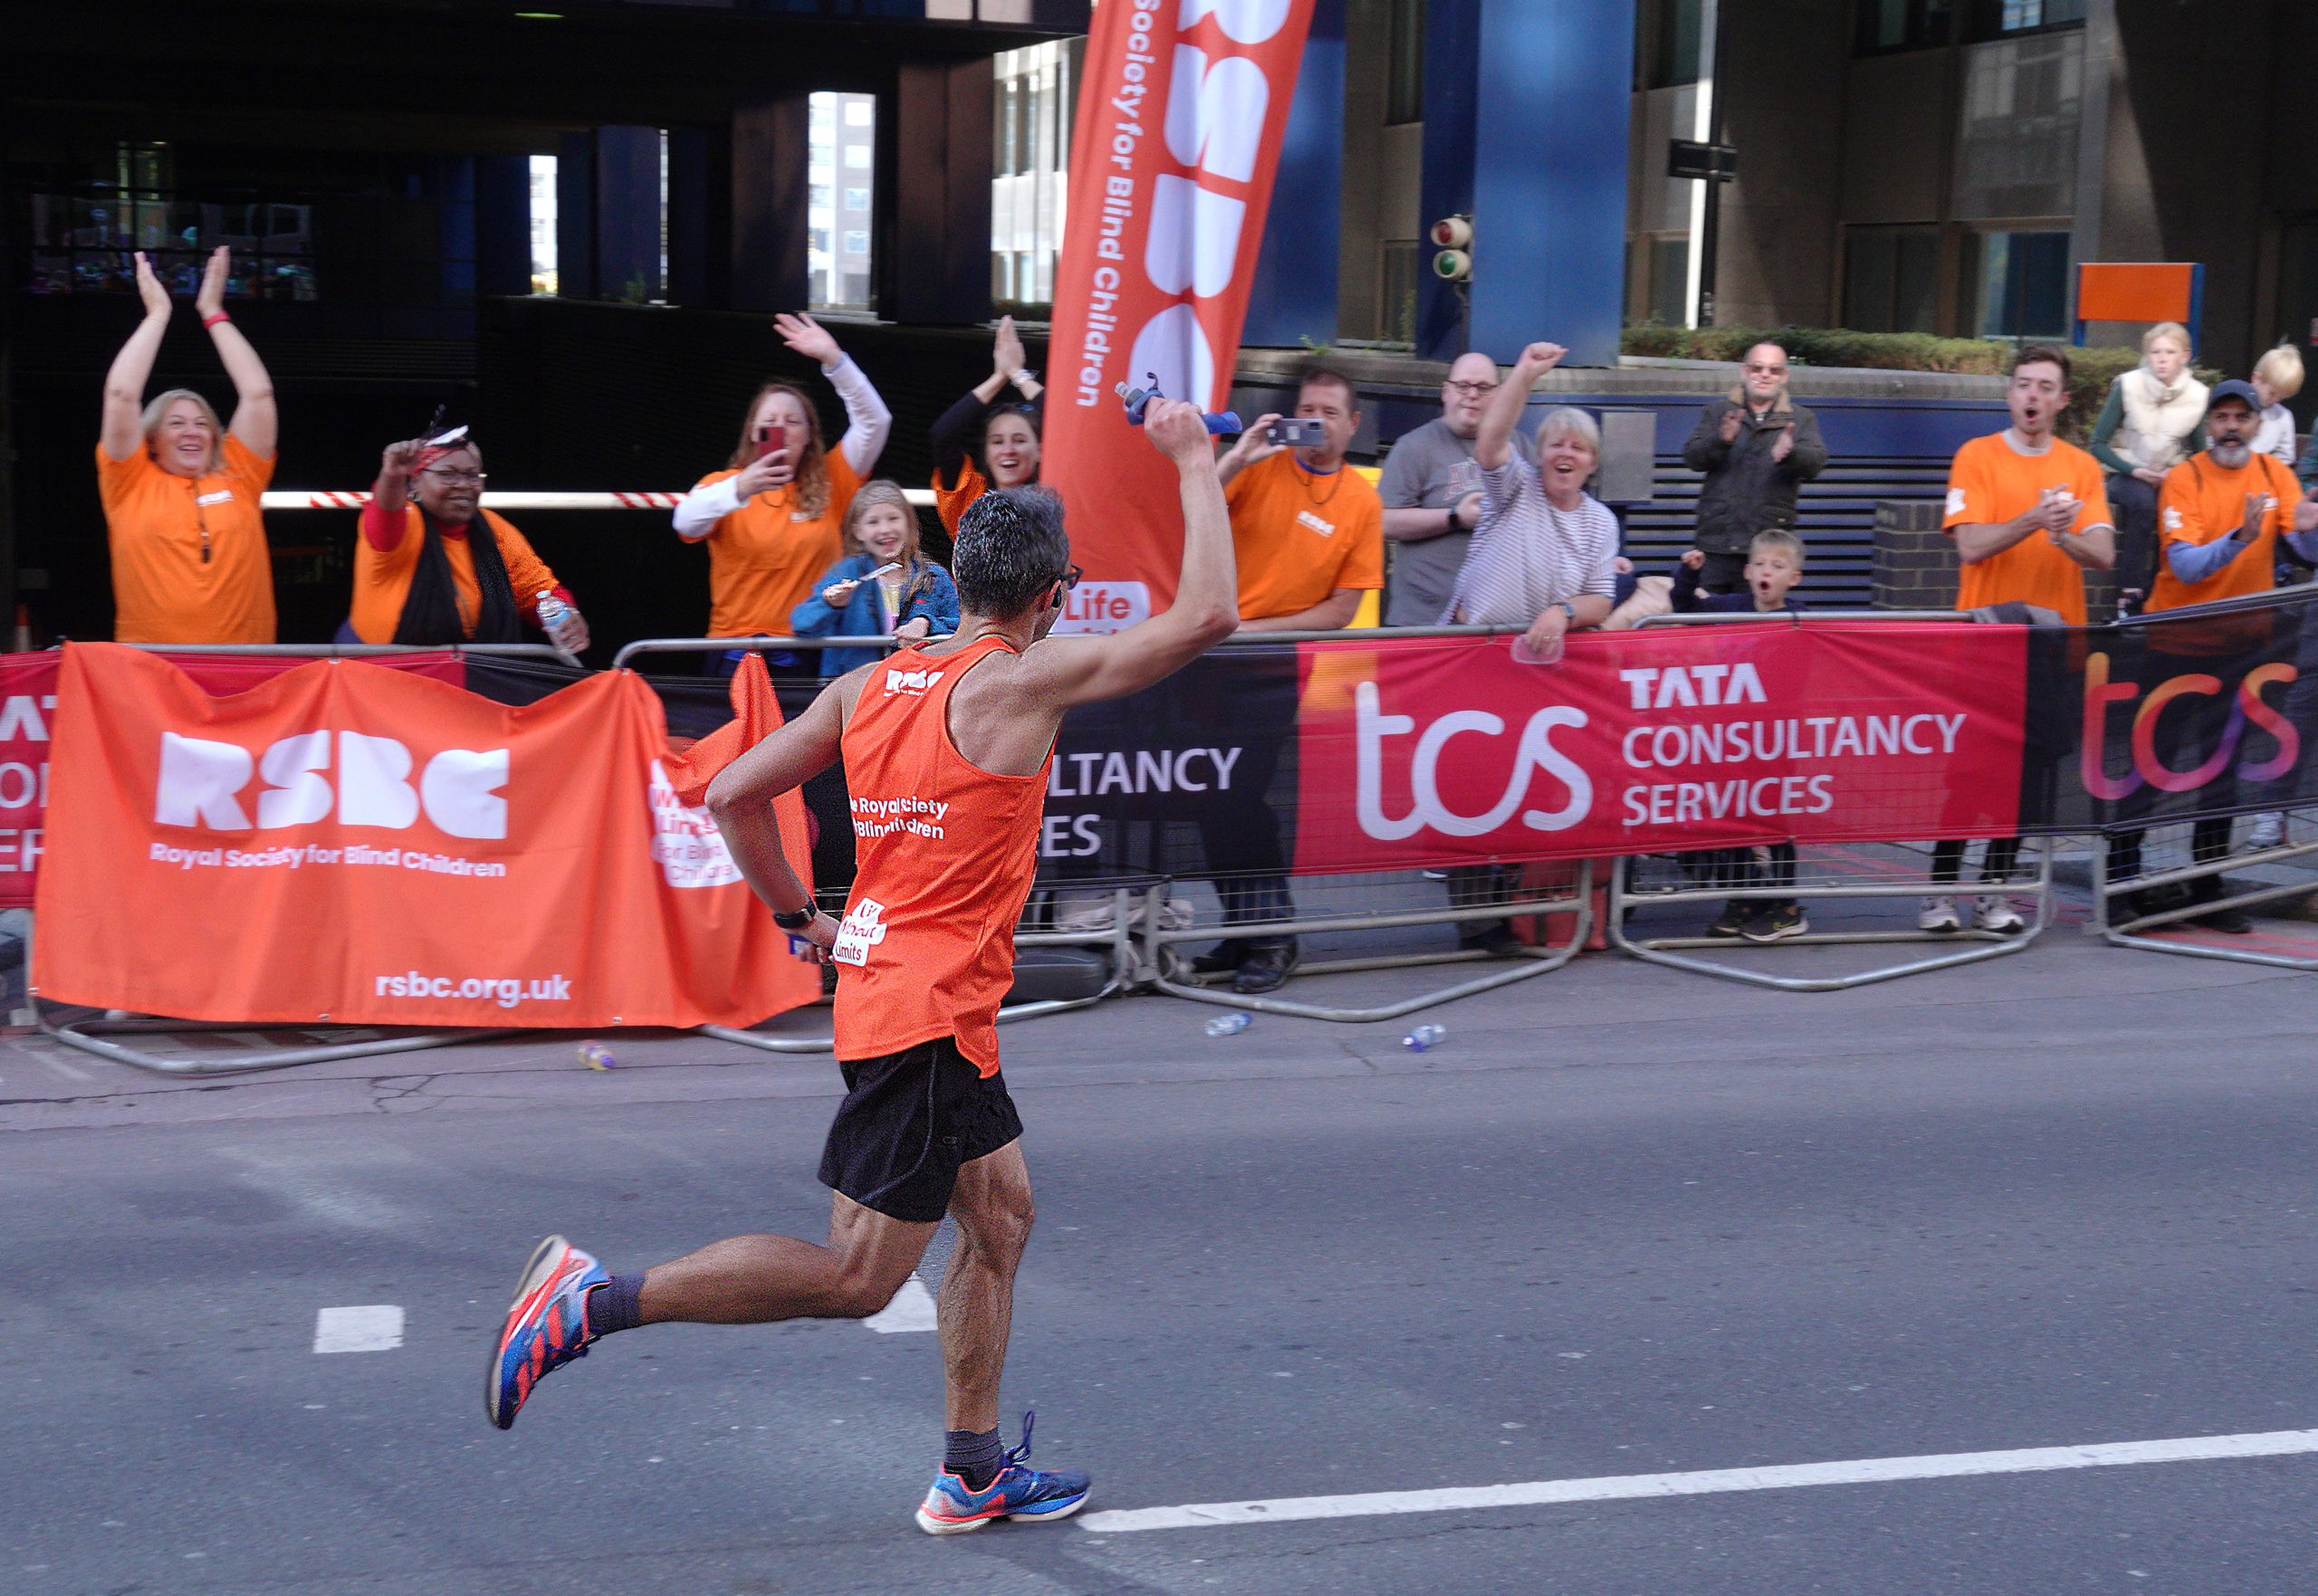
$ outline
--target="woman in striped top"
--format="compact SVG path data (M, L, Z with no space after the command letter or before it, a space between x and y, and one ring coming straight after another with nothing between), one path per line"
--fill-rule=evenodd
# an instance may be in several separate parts
M1534 463L1517 445L1516 427L1536 378L1557 365L1566 350L1541 341L1525 349L1508 378L1490 397L1476 434L1474 459L1483 477L1480 517L1442 621L1523 628L1529 648L1545 658L1557 655L1566 630L1597 626L1611 614L1619 530L1612 511L1583 491L1599 464L1599 428L1587 413L1566 406L1548 411L1537 429Z

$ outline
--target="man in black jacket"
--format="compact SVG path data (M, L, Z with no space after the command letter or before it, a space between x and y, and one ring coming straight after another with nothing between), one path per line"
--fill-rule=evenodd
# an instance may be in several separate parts
M1685 464L1705 473L1698 502L1694 543L1706 555L1700 586L1710 594L1740 592L1751 539L1760 530L1795 529L1798 485L1824 470L1828 455L1814 413L1793 403L1787 390L1787 358L1782 346L1765 341L1746 351L1740 381L1725 398L1710 402L1684 450Z

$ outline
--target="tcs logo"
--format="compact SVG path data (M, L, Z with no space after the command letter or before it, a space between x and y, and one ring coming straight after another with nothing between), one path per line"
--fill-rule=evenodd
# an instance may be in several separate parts
M2194 791L2215 779L2235 758L2249 720L2276 741L2276 753L2268 760L2240 762L2236 774L2254 781L2274 780L2294 768L2300 753L2299 733L2294 725L2261 698L2265 686L2294 681L2295 667L2276 662L2249 670L2238 684L2227 725L2212 755L2200 766L2177 770L2162 763L2154 742L2158 721L2167 705L2178 697L2210 698L2228 691L2222 680L2208 673L2189 673L2170 677L2151 689L2134 714L2130 738L2133 771L2112 779L2104 768L2107 712L2112 703L2129 702L2141 694L2140 683L2109 682L2110 656L2095 652L2087 660L2079 774L2087 791L2096 798L2113 801L2126 797L2145 784L2165 792Z
M498 792L509 780L510 750L445 750L432 755L415 780L412 751L398 740L348 731L317 731L276 741L257 756L237 744L162 733L153 820L161 825L225 831L277 829L317 822L335 813L340 823L402 830L415 825L422 812L438 830L458 838L499 839L507 836L507 801ZM263 784L254 796L254 817L241 796L255 775Z

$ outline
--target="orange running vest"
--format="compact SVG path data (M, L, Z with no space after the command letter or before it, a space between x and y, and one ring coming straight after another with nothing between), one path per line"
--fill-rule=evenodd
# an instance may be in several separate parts
M1001 638L985 637L945 656L899 649L867 676L840 741L857 846L857 874L832 954L839 974L834 1025L837 1056L848 1062L879 1057L948 1036L986 1079L1000 1070L994 1018L1013 980L1014 930L1032 884L1051 750L1039 772L1020 776L991 773L969 763L951 740L948 701L959 680L992 653L1014 650Z

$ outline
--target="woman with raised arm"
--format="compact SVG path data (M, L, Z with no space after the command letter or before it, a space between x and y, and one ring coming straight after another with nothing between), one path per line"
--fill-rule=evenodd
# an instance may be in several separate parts
M207 261L195 305L237 394L231 425L222 425L210 402L192 389L172 389L145 403L143 395L172 312L169 296L141 252L135 255L136 282L146 313L115 358L105 380L97 465L101 497L106 515L116 607L115 637L120 642L199 645L273 644L277 634L271 562L261 516L261 497L273 474L278 427L273 391L264 366L222 307L231 258L223 245Z
M716 637L788 636L794 608L813 594L817 578L843 555L842 519L859 483L868 477L886 444L892 414L858 367L810 316L777 316L776 326L790 349L816 360L845 405L849 425L838 448L825 447L817 409L803 391L786 381L769 382L755 395L744 415L740 440L726 467L707 475L678 503L672 520L680 537L710 545L712 608L706 635ZM741 656L736 650L709 666L728 674Z
M963 511L991 487L1012 488L1037 482L1040 462L1039 406L1044 387L1024 365L1024 349L1010 316L1000 320L994 342L992 375L952 406L932 426L930 439L935 467L932 484L943 529L953 537ZM1024 402L996 405L997 397L1011 383ZM981 433L981 461L974 457L976 432Z
M589 644L588 628L571 597L513 524L479 504L485 481L480 452L464 426L434 440L414 439L391 444L385 450L371 503L360 513L351 613L340 640L426 646L526 642L522 622L536 626L557 647L577 654Z

